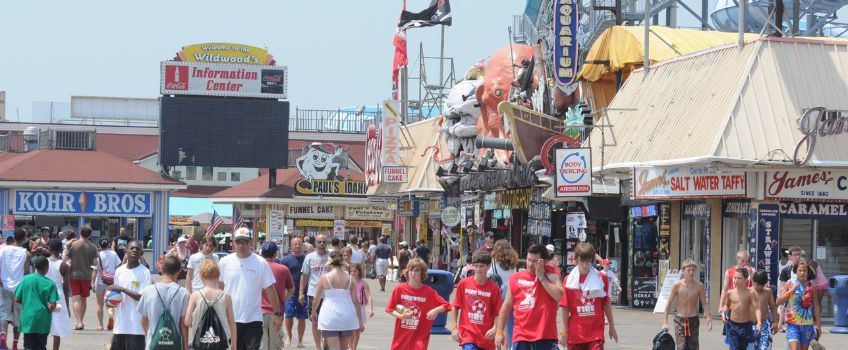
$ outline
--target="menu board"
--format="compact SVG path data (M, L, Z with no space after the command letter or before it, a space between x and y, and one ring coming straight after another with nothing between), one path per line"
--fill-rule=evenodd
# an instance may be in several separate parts
M547 237L551 237L551 230L552 226L551 221L551 205L550 201L542 196L543 191L535 187L532 191L530 198L527 231L529 234Z

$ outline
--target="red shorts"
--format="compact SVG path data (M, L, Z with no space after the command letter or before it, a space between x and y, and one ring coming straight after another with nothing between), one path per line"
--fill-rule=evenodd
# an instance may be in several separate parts
M576 344L568 344L567 349L570 350L604 350L604 340L597 340L586 343Z
M90 296L91 284L91 280L87 280L69 279L71 290L71 296L79 296L83 298L87 298Z

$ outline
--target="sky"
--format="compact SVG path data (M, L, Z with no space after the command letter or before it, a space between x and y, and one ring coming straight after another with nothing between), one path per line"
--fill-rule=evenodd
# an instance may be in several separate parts
M338 1L332 0L221 1L217 0L145 1L10 1L0 12L0 41L4 47L0 56L0 89L7 92L7 120L29 120L33 102L51 101L70 102L70 96L155 97L159 95L160 61L169 60L185 45L209 42L230 42L268 48L279 64L289 68L288 98L298 108L318 109L377 104L391 95L391 73L394 50L392 41L403 0ZM508 26L512 25L512 16L523 12L525 0L452 0L453 25L446 28L445 55L454 58L456 73L461 75L472 65L509 42ZM438 27L412 29L407 32L410 66L417 65L419 42L423 42L426 56L439 56L440 32ZM431 0L408 0L407 5L410 11L424 10ZM438 60L428 62L428 76L438 77Z

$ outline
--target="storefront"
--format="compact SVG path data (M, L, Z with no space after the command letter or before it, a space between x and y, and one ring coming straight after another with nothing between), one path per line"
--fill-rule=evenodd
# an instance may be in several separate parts
M296 160L296 168L282 169L275 171L276 183L271 187L271 174L266 174L252 180L217 193L210 197L211 202L234 204L250 227L257 233L257 238L287 243L291 237L313 236L324 233L330 238L345 240L353 236L363 239L375 239L380 233L384 226L391 223L392 216L387 206L369 203L366 194L368 188L362 172L350 167L346 148L331 144L313 143L305 154Z
M128 233L142 242L152 238L152 258L156 259L169 248L168 225L168 201L170 192L187 188L181 182L167 178L139 166L99 151L39 150L23 153L4 153L0 163L0 209L4 216L3 232L5 236L12 234L15 228L25 225L36 227L51 227L53 236L60 231L78 230L85 225L93 226L93 239L116 237L119 227L126 227L128 222L134 223Z
M628 79L619 91L602 118L604 124L615 128L594 128L589 138L594 154L605 154L602 158L593 157L593 170L597 175L633 181L632 199L667 201L671 207L669 268L676 269L684 259L693 258L699 265L710 305L716 310L721 284L721 271L734 265L736 252L747 249L751 254L752 265L769 273L772 285L777 278L779 253L792 245L802 246L807 258L820 261L825 275L844 274L848 269L845 261L848 227L844 218L848 196L848 160L844 151L848 146L844 125L848 120L842 101L848 100L844 86L845 74L838 65L848 63L848 56L839 54L848 43L825 43L804 39L755 38L741 47L730 46L693 54L685 59L652 66L649 72L633 71L640 79ZM781 69L800 54L811 57L830 57L840 64L798 66L796 74L805 78L786 82ZM827 295L822 306L826 318L831 313ZM723 75L701 74L707 66Z

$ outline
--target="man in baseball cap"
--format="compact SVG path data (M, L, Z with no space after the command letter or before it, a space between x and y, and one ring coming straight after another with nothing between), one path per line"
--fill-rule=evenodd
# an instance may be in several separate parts
M273 325L268 328L278 335L282 324L282 312L280 300L275 285L275 278L267 260L260 257L252 252L253 242L250 230L246 226L236 230L233 235L233 242L236 250L219 261L220 281L224 283L224 291L230 294L233 302L233 310L234 320L237 326L237 348L258 349L263 339L263 307L263 300L267 299L272 315L266 324ZM292 282L287 288L293 288ZM276 247L271 259L276 253ZM262 299L256 297L263 295ZM269 333L271 337L275 336Z

